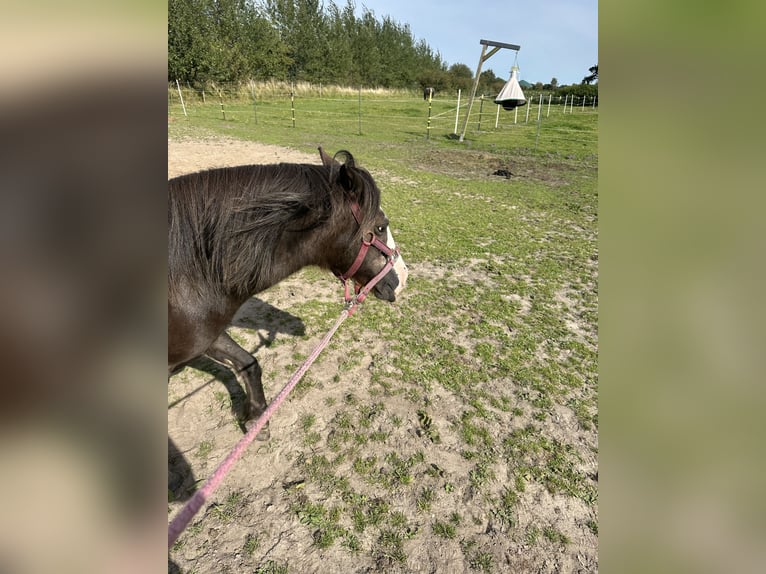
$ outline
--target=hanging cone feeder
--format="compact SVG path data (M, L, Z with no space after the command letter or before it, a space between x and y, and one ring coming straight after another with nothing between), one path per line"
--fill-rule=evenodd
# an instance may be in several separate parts
M511 77L494 100L495 103L502 106L506 110L512 110L526 104L526 100L518 81L518 67L513 65L511 72Z

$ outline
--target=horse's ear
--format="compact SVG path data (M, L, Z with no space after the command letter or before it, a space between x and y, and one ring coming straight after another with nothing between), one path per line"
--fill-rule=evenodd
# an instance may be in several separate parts
M359 182L359 178L354 159L350 152L344 150L337 152L336 157L340 155L344 157L344 161L343 164L337 163L337 160L333 159L339 167L337 181L346 191L352 191L358 188Z
M354 190L357 184L357 177L356 170L353 165L342 164L339 171L338 177L338 181L343 188L347 191L351 191Z
M339 165L337 161L326 153L320 145L318 148L322 162L324 166L330 168Z

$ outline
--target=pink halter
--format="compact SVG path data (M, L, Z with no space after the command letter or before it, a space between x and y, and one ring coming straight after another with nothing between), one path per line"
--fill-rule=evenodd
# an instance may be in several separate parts
M345 289L345 301L350 304L354 304L362 303L369 293L374 287L393 267L399 255L399 251L398 247L393 249L378 239L371 230L363 237L361 246L356 258L349 269L344 273L338 276ZM386 263L379 273L363 286L357 284L355 290L355 295L351 295L350 288L348 281L358 270L365 258L370 246L375 246L386 258ZM359 206L356 202L351 205L352 212L358 224L361 225L362 219Z

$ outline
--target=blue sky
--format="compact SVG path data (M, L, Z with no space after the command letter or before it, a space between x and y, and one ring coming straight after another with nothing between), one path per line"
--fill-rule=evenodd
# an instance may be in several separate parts
M478 40L483 39L521 45L518 55L519 79L534 83L538 81L548 83L554 76L560 85L578 83L588 74L588 69L598 62L598 0L542 0L523 2L502 2L498 0L481 0L474 2L463 0L355 0L357 16L361 14L365 6L380 19L387 15L401 24L408 24L416 40L422 39L449 64L464 63L475 73L482 47ZM498 77L508 78L517 52L503 48L485 62L482 69L492 69ZM343 6L346 0L335 0L336 5Z

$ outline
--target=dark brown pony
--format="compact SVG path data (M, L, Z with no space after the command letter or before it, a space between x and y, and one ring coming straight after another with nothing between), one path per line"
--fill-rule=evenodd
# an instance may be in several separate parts
M341 151L334 157L343 159L343 164L328 155L319 147L322 165L296 164L253 165L215 169L174 178L169 181L168 340L169 373L202 354L231 369L246 391L247 399L241 418L244 425L257 419L267 406L261 379L261 369L253 356L234 342L225 330L240 307L250 298L306 266L315 265L341 276L358 264L351 277L357 284L366 284L384 268L389 259L377 248L369 248L361 262L356 261L362 245L375 238L395 248L386 217L380 207L380 191L369 173L356 165L350 152ZM400 257L396 265L375 285L372 292L380 299L393 302L406 280L406 267Z

